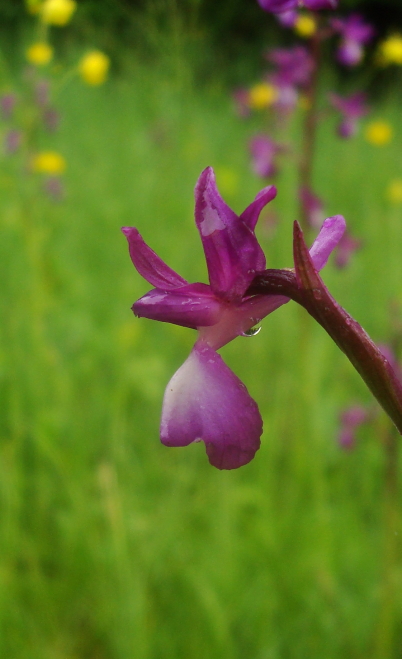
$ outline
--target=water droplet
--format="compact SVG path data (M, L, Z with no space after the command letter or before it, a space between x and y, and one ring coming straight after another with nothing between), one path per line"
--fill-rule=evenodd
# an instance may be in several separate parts
M241 334L245 337L249 337L256 336L262 330L261 325L257 325L253 327L252 327Z

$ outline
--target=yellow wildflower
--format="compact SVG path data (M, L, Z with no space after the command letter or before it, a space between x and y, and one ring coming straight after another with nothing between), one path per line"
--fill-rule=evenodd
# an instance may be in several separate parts
M76 4L75 0L44 0L41 10L41 19L45 24L63 26L69 22L76 9Z
M389 37L379 45L379 62L384 65L393 64L402 66L402 36L398 34L394 34Z
M398 204L402 204L402 179L393 179L389 184L387 188L386 194L387 198L391 203Z
M317 29L317 25L315 19L311 16L307 14L302 14L298 16L294 25L294 29L297 35L303 38L308 38L314 35Z
M26 58L30 63L35 65L40 66L48 64L51 60L53 56L53 49L48 43L44 42L38 42L33 44L27 49L26 54Z
M250 107L257 110L261 110L266 108L273 104L278 97L278 93L275 87L268 83L265 82L254 85L249 91L248 102Z
M391 126L388 122L382 120L378 120L370 123L366 126L365 135L367 141L372 144L376 146L382 146L388 144L391 140L393 136L393 130Z
M109 57L100 51L94 50L83 57L79 62L78 69L81 76L86 83L90 85L99 85L106 81L110 64L110 60Z
M37 153L32 159L31 164L33 172L54 175L59 175L63 174L66 168L66 161L59 153L52 151L45 151Z

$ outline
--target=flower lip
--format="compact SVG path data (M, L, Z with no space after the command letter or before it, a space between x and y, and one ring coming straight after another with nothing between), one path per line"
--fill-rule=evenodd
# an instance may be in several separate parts
M162 443L171 447L186 446L198 440L204 440L210 464L220 469L235 469L250 462L259 448L262 431L262 420L256 403L250 396L245 386L229 368L218 354L203 342L197 342L189 357L172 378L166 388L163 404L160 434Z

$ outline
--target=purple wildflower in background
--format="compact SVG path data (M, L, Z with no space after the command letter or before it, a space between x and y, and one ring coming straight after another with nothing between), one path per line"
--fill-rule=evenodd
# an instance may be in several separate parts
M299 45L289 48L276 48L269 50L266 54L266 59L276 68L271 77L274 84L285 84L303 88L308 85L315 65L313 59L305 46Z
M343 411L340 415L340 428L338 436L338 442L341 448L349 450L354 448L356 441L356 433L359 427L369 419L369 413L367 409L360 405L352 405Z
M280 13L276 15L278 21L283 27L288 28L293 28L295 25L299 15L297 9L291 9L284 12Z
M236 113L239 117L244 118L248 117L251 113L249 102L249 90L245 88L239 88L234 91L232 96Z
M225 203L218 192L212 168L207 168L200 176L195 189L195 219L204 249L210 284L189 283L164 263L146 244L136 228L124 227L123 231L128 240L131 259L138 272L155 287L132 305L136 316L184 326L198 331L197 340L189 357L172 378L165 391L160 431L162 443L168 446L182 447L201 440L205 442L206 450L210 463L220 469L233 469L249 463L259 448L262 431L262 420L256 403L250 396L245 386L225 364L216 351L238 336L245 335L266 316L290 299L284 296L270 295L244 296L256 273L265 270L265 256L254 233L261 209L276 196L275 186L265 187L239 217ZM310 254L318 271L323 267L344 231L345 223L340 215L326 221L311 249Z
M50 86L47 80L42 79L36 83L34 89L34 93L35 103L41 108L46 108L49 103L49 98Z
M19 149L21 145L22 141L22 136L21 131L15 129L11 129L6 132L4 139L3 146L5 154L10 155L16 153Z
M297 46L289 48L275 48L268 51L265 56L269 63L275 68L266 78L275 88L277 92L277 97L273 104L273 108L277 110L280 119L295 109L299 96L299 90L305 89L309 84L314 68L314 62L307 49L303 46Z
M275 161L277 154L284 150L284 147L276 142L266 135L260 134L252 138L249 143L249 149L252 160L252 169L260 178L267 178L275 176L278 171L277 163Z
M58 111L51 107L47 107L42 113L42 117L43 123L46 129L50 132L54 132L58 129L60 122L60 115Z
M367 95L363 92L357 92L347 97L344 97L334 93L329 93L329 99L332 106L338 111L339 111L342 117L337 129L338 135L343 138L349 138L355 135L358 129L358 119L359 119L367 114L369 110L367 103Z
M299 190L299 198L303 209L303 213L305 216L310 227L317 228L321 226L324 219L324 206L322 201L308 186L302 186Z
M353 449L356 443L356 433L361 425L371 420L375 416L376 411L369 407L365 407L358 404L353 404L341 412L340 417L340 428L338 436L338 442L341 447L348 450ZM390 365L400 380L402 375L400 367L393 350L388 344L379 344L378 347L383 356L387 359Z
M46 195L53 201L57 202L61 202L64 198L65 194L65 190L63 182L59 176L49 176L44 180L43 185L43 189Z
M16 95L13 93L5 93L0 98L0 108L1 118L6 121L11 120L12 116L16 103Z
M316 11L324 9L336 9L338 5L338 0L258 0L258 3L263 10L269 12L277 14L282 14L291 10L301 8L305 8L312 11Z
M359 239L352 237L347 230L346 230L338 244L335 254L335 263L336 267L340 269L344 268L348 265L353 254L362 247L363 242Z
M358 14L353 14L346 18L336 18L331 21L332 28L341 35L341 40L337 50L337 59L343 65L352 67L357 65L362 61L364 54L364 50L363 46L367 44L373 37L375 33L374 28L369 24L364 22L363 17Z
M389 344L379 344L378 347L383 355L388 361L399 379L402 380L402 370L396 356L394 351Z

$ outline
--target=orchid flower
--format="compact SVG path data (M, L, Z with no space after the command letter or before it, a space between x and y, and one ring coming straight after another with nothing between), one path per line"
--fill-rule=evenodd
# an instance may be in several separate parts
M307 186L302 186L299 190L299 197L303 211L308 223L311 228L316 228L320 227L325 217L324 212L324 205L321 199Z
M331 21L333 29L341 35L341 40L337 52L337 58L340 63L346 66L352 67L358 65L362 61L364 54L363 46L367 44L373 38L375 31L373 27L369 24L364 22L363 17L358 14L353 14L346 18L336 18Z
M276 157L279 153L284 151L284 147L270 138L269 136L262 134L257 134L249 141L249 149L252 160L252 169L256 175L262 178L267 178L275 176L278 171L276 160Z
M13 93L7 93L0 96L0 112L1 118L5 121L9 121L12 117L13 113L17 100L17 96Z
M340 415L340 429L338 435L338 442L340 447L346 450L350 450L354 448L356 443L356 436L358 428L367 421L370 417L368 409L360 405L355 404L350 406L342 411Z
M282 14L298 8L305 8L312 11L316 11L324 9L336 9L338 5L338 0L258 0L258 3L263 10L277 14Z
M290 48L271 48L265 55L266 59L276 68L270 78L273 84L280 86L288 85L292 85L298 88L303 88L309 84L315 66L314 61L306 47L298 45Z
M354 237L348 232L350 231L345 231L341 239L338 244L337 248L334 262L336 267L342 269L348 265L353 254L363 246L363 240Z
M329 93L329 100L332 106L340 113L342 118L337 128L337 132L340 137L347 139L355 135L358 129L358 119L366 115L369 110L367 103L367 95L363 92L356 92L351 95L344 97L334 93Z
M294 28L299 15L298 10L294 8L278 14L277 13L276 17L279 23L282 27L289 28Z
M288 301L287 297L279 295L245 295L256 274L265 270L265 257L254 232L262 208L276 196L275 186L265 187L239 217L224 202L217 189L213 170L209 167L202 172L195 189L195 219L204 249L210 284L200 283L190 284L160 259L144 241L136 228L125 227L121 229L128 239L130 256L136 269L154 288L133 304L135 316L172 323L197 330L198 336L190 355L168 383L164 397L160 430L161 442L167 446L181 447L203 440L210 463L220 469L233 469L248 463L259 449L263 423L256 403L250 396L245 386L226 365L216 351L239 335L244 335L267 315ZM317 271L322 268L343 234L346 222L340 215L326 220L310 252Z

